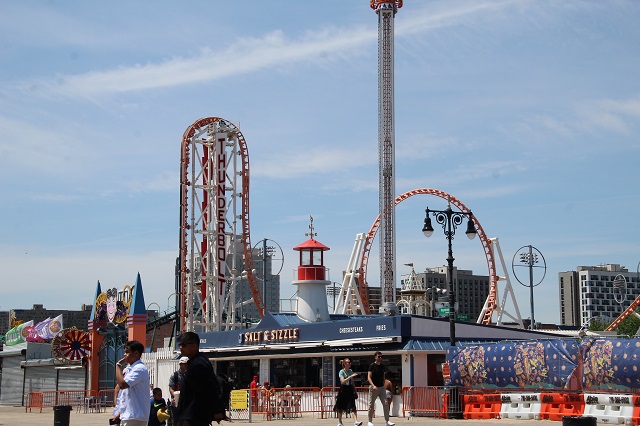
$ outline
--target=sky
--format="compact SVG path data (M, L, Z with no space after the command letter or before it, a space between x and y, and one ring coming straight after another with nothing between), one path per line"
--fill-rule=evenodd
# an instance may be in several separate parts
M340 281L358 233L367 233L378 213L377 18L366 0L285 1L64 1L0 1L0 310L27 309L38 303L49 309L77 309L92 302L98 280L103 289L133 284L140 272L147 305L167 309L174 293L174 264L178 249L180 144L185 129L202 117L221 117L238 125L248 145L250 161L250 220L252 245L267 237L283 248L281 298L293 296L294 247L307 239L309 217L313 215L316 239L331 248L325 258L333 281ZM640 122L640 1L567 1L407 0L395 17L395 90L396 196L415 189L437 189L455 196L471 209L489 238L498 238L509 275L515 252L530 244L543 254L547 273L534 290L535 320L543 322L559 322L558 273L583 265L620 264L635 272L640 260L639 194ZM446 264L447 240L438 230L427 240L421 232L426 208L445 209L446 200L426 193L403 201L396 209L397 275L408 275L412 262L418 272ZM456 267L488 275L487 264L480 240L468 241L460 231L452 242ZM530 317L529 287L511 279L523 319ZM369 285L379 286L378 240L373 242L368 271Z

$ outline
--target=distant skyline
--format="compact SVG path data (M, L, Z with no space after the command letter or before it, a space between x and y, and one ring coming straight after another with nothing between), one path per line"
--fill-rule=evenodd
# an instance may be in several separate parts
M367 1L273 2L165 1L109 2L2 2L0 17L0 242L0 310L27 309L38 303L49 309L75 309L92 301L98 279L103 289L133 284L140 272L146 301L166 309L174 291L174 267L177 254L180 143L184 130L201 117L218 116L238 124L248 144L251 170L250 220L252 244L268 237L282 246L286 259L281 278L281 297L290 297L295 290L290 283L298 260L292 248L306 240L309 216L313 216L317 239L332 249L324 256L333 281L340 281L357 233L367 233L378 213L377 80L377 17ZM512 257L521 246L532 244L544 255L548 268L544 282L534 289L536 322L559 322L558 273L583 265L620 264L635 272L640 259L639 198L640 118L640 3L632 1L436 1L406 1L395 17L396 196L417 188L434 188L453 194L472 210L489 237L498 237L510 276ZM397 209L397 286L413 262L417 271L446 264L446 240L438 230L427 240L421 232L425 208L444 209L445 200L422 194L402 202ZM456 268L488 274L482 245L458 234L452 244ZM369 259L368 280L371 287L380 285L376 239ZM529 290L512 280L523 318L529 317Z

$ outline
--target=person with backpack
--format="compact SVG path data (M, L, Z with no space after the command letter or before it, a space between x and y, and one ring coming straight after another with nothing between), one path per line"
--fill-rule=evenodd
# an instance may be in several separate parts
M169 389L170 395L169 402L170 410L173 410L177 405L177 400L178 400L181 388L184 386L184 377L189 359L188 357L181 357L179 360L179 369L174 372L171 376L169 380Z
M180 392L180 396L178 400L177 415L180 426L208 426L212 421L219 422L227 418L225 410L221 387L212 365L208 358L199 351L200 338L196 332L184 332L179 339L179 347L182 355L189 358L184 379L184 385Z

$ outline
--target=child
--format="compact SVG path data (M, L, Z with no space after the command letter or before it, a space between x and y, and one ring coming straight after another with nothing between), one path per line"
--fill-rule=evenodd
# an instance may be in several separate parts
M158 426L165 425L167 421L160 421L158 417L158 412L161 410L166 413L167 406L165 401L162 397L162 390L159 388L154 388L152 392L153 396L150 405L150 410L148 422L148 426Z

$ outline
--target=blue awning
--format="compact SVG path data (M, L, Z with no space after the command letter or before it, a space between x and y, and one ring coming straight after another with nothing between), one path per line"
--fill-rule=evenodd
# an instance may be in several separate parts
M445 351L451 347L449 340L416 339L409 339L401 350L410 351ZM486 341L473 340L465 339L461 339L456 342L457 346L464 346L485 343L489 343Z

